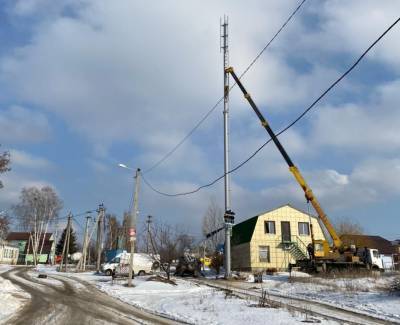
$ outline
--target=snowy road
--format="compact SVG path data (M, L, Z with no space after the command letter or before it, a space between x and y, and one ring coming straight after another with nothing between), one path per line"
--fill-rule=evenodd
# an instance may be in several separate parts
M7 321L7 324L176 324L176 322L145 312L137 308L130 306L112 298L102 293L92 286L85 286L83 283L72 278L67 278L60 276L52 276L47 279L40 279L32 276L29 272L30 268L15 268L0 275L4 278L9 280L14 284L18 286L31 295L31 299L19 313Z

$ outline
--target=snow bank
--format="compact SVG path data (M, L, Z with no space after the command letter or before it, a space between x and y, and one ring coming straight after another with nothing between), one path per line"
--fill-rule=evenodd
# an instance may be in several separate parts
M13 268L15 266L3 264L0 264L0 274L5 272Z
M301 298L313 301L321 302L342 308L353 309L367 314L380 316L392 321L400 322L400 297L390 293L388 289L390 285L394 280L396 276L390 276L384 275L376 277L344 278L326 278L305 276L299 271L295 276L289 277L288 273L282 272L275 275L264 275L262 284L253 283L255 278L251 275L247 276L247 281L239 284L243 289L257 287L261 292L261 288L266 289L272 294L276 294Z
M26 300L30 298L30 295L18 287L12 284L10 281L0 277L0 324L6 324L7 320L17 312L21 308L22 308Z
M288 272L277 272L272 275L263 274L262 277L263 281L271 281L269 280L276 281L287 281L291 278L307 278L311 277L311 275L307 273L296 271L294 271L290 273ZM248 282L254 282L254 275L252 274L248 274L246 278L247 283Z

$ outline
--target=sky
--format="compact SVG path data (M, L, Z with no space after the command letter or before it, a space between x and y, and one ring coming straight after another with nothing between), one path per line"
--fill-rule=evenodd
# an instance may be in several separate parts
M18 200L22 187L51 185L65 203L61 215L91 210L103 202L108 212L120 216L132 205L133 171L118 168L118 163L146 170L173 148L223 95L223 63L220 48L220 17L229 16L229 61L239 75L244 70L297 6L300 1L205 1L63 0L0 0L0 150L10 150L13 170L0 176L5 186L0 192L0 210L9 210ZM400 26L396 26L367 56L348 77L332 91L299 123L279 138L303 174L331 220L347 219L360 223L368 234L381 235L389 239L400 238L399 200L400 196L400 112L398 108L400 97ZM308 0L293 19L253 66L242 80L274 130L280 130L296 117L357 59L360 54L400 15L400 3L396 1L322 1ZM231 176L232 209L236 212L236 222L287 203L307 211L305 197L273 144L266 146L255 158ZM144 176L152 185L162 191L172 193L190 190L206 183L223 174L223 109L221 104L190 138L169 159ZM223 182L192 195L173 198L161 196L141 182L139 196L139 222L150 215L166 223L179 225L197 237L201 231L201 220L211 200L215 199L223 207ZM230 93L230 161L232 167L240 163L269 138L237 88Z

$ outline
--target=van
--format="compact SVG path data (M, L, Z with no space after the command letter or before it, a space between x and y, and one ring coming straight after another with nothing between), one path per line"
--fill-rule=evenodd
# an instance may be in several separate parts
M116 255L116 256L106 263L102 264L101 270L106 276L111 276L113 272L118 273L128 273L130 261L130 254L125 251ZM139 275L139 276L147 274L152 272L154 261L150 255L142 253L134 253L134 258L133 271L134 275Z

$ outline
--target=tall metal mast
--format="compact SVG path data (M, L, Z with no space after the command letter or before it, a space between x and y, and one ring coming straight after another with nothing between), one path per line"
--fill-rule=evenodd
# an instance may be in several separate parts
M221 19L221 48L223 52L224 78L224 106L223 110L224 120L224 185L225 207L225 213L224 217L225 221L225 277L228 278L231 276L231 268L230 239L233 221L233 214L231 211L230 186L229 167L229 74L226 70L229 66L228 36L228 17L224 15L223 22Z

